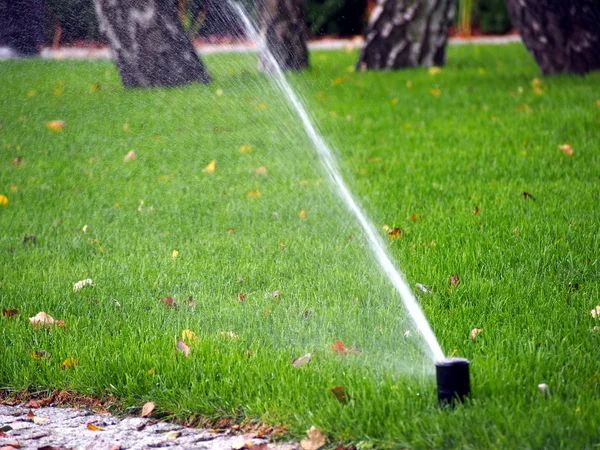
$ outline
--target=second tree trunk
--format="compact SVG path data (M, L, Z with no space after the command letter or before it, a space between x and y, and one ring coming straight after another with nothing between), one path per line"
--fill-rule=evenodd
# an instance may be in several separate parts
M448 28L452 20L454 7L454 0L378 0L377 4L371 15L368 26L365 32L365 41L358 62L358 69L393 69L408 67L443 65L446 59L446 49L448 37Z
M308 67L309 63L308 51L306 42L307 34L303 11L303 0L258 0L257 4L261 38L268 49L278 63L282 70L300 70ZM274 69L266 54L262 52L259 56L260 69L266 71Z

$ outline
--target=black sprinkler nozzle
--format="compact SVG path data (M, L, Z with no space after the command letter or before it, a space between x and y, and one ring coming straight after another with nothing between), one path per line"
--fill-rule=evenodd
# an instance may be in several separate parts
M441 404L452 404L456 402L463 402L465 398L470 394L470 374L469 370L470 362L466 358L449 357L444 359L440 360L435 363L436 371L438 399Z

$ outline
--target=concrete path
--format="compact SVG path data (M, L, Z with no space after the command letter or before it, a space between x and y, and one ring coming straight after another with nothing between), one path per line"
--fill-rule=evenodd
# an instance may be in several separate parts
M68 47L63 47L56 50L44 48L41 53L41 58L46 59L105 59L110 58L110 51L108 47L98 48ZM226 53L256 51L256 46L252 43L238 43L234 44L204 44L195 46L198 54L203 55L217 53ZM353 39L325 39L313 41L308 44L310 49L323 50L355 49L360 48L363 42L362 38L358 37ZM450 44L503 44L513 42L521 42L520 37L515 35L510 35L506 36L498 36L463 38L450 38ZM14 56L8 47L0 47L0 60L5 59L12 59Z
M251 434L237 436L227 432L216 432L204 429L196 429L140 417L117 418L109 414L97 414L85 409L46 407L32 409L33 417L28 413L31 409L21 406L0 405L0 430L5 430L0 433L0 450L28 449L43 450L62 450L73 449L90 450L101 449L105 450L180 449L219 450L245 449L264 450L299 450L300 446L294 443L280 444L269 444L266 439L260 439Z

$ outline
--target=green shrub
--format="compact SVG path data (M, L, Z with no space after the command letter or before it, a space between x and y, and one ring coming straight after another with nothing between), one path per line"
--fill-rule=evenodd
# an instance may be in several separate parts
M488 33L504 33L510 30L512 27L511 21L507 11L503 0L479 0L478 4L479 6L479 24L481 31Z

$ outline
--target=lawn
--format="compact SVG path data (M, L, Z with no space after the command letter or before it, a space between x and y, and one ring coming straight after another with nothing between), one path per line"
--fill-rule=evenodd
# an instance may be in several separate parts
M0 319L0 390L67 389L97 396L115 395L132 411L151 399L164 415L251 418L287 427L286 439L299 439L312 424L324 430L330 445L351 443L360 448L596 448L600 443L600 322L589 313L600 301L600 76L541 78L533 60L520 44L496 46L470 45L450 47L448 65L439 71L355 72L356 52L314 51L311 71L289 76L339 159L342 172L412 286L445 352L471 359L473 398L454 409L440 409L436 403L432 361L389 283L380 272L361 231L333 191L298 120L276 87L255 69L254 55L215 55L205 58L215 82L175 89L123 90L113 64L107 61L0 61L0 307L8 311ZM43 310L66 326L33 327L28 319ZM293 368L292 361L310 352L310 363ZM187 342L189 355L177 350L177 337ZM75 290L74 283L90 278L94 285ZM338 339L344 342L347 355L331 348ZM330 389L342 385L346 398L338 399ZM417 289L417 283L433 287L429 294ZM59 119L64 128L46 126Z

